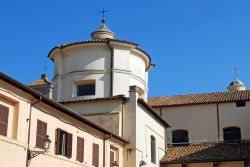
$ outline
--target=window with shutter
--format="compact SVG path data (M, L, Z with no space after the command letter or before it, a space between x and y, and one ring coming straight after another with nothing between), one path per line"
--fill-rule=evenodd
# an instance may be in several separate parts
M92 165L96 167L100 166L99 165L99 145L94 143L93 144L92 160Z
M67 132L62 130L58 128L57 130L56 128L56 140L55 147L56 145L55 153L58 155L67 156L65 157L71 158L72 156L72 134L68 133Z
M113 167L113 164L115 160L114 157L114 151L110 151L110 167Z
M77 137L77 155L76 160L81 161L79 162L83 162L84 158L84 139L80 137Z
M55 144L55 154L58 155L60 154L60 148L61 144L60 135L61 129L57 128L59 129L56 129L56 133L55 137L56 135Z
M7 136L8 123L9 109L9 108L2 105L0 105L0 135Z
M36 141L36 147L43 149L44 147L44 140L47 134L47 123L44 122L40 120L37 120L37 126Z
M66 156L69 158L73 157L72 156L72 134L68 133L67 134L67 139L66 144L67 142L66 146L67 144L66 152Z

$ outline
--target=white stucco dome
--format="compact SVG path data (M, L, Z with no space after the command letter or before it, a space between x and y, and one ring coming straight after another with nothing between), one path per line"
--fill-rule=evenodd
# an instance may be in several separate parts
M129 96L129 87L134 85L138 87L140 91L140 97L145 99L147 98L148 84L148 70L152 67L150 55L143 50L135 43L123 40L114 39L115 37L114 33L102 22L102 24L99 29L91 34L92 40L81 41L69 43L54 47L49 53L48 57L53 60L54 64L53 91L53 99L57 101L65 101L69 99L81 97L82 98L98 98L109 97L121 95ZM88 85L92 87L87 88Z
M228 91L235 91L246 90L246 88L245 84L241 81L237 79L234 80L230 83L228 87Z

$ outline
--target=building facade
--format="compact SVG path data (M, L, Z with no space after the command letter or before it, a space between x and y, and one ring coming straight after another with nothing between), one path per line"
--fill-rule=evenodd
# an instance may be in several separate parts
M168 128L166 132L168 139L167 155L162 159L163 166L181 166L183 162L187 166L249 166L249 148L250 134L250 125L249 121L250 115L250 91L246 89L245 85L240 80L235 80L228 86L228 92L221 92L197 94L149 98L148 103L164 118L171 124L171 128Z
M71 110L55 102L5 75L1 73L0 76L1 79L0 84L1 88L0 92L1 120L0 130L1 128L0 140L1 150L0 154L1 160L1 166L11 167L12 166L69 166L110 166L115 160L119 166L123 166L123 149L126 144L128 144L128 141L112 132L105 129L90 121ZM43 140L47 134L51 142L50 148L44 153L33 158L27 160L27 157L34 155L44 150L43 145Z

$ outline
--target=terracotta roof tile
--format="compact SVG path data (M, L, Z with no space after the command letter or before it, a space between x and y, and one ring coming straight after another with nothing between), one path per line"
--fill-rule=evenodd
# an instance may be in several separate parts
M41 77L41 79L30 83L29 82L28 86L39 86L49 84L51 84L51 81L50 83L46 74L42 74Z
M247 143L233 144L222 144L224 143L216 144L200 144L185 146L179 146L171 147L167 148L166 153L166 155L161 159L161 163L168 163L189 162L208 162L215 161L246 160L250 160L250 142L245 142Z
M44 80L38 80L33 82L29 84L27 85L29 86L37 86L49 84L49 82L47 82Z
M210 103L227 102L237 101L242 100L246 100L250 101L250 90L243 90L245 91L227 92L216 92L212 93L194 94L182 95L170 96L166 96L158 97L148 98L148 103L151 107L170 106L188 105L197 104L206 104Z

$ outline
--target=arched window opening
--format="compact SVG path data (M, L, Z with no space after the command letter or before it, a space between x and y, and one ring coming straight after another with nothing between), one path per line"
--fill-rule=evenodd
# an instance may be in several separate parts
M240 143L241 141L241 129L238 127L225 127L227 128L223 128L223 134L224 142L227 143Z
M151 161L152 163L156 163L156 141L155 137L151 135Z
M188 145L189 143L188 131L186 130L174 130L176 131L172 131L172 144L178 146L178 145L180 146L184 145Z

